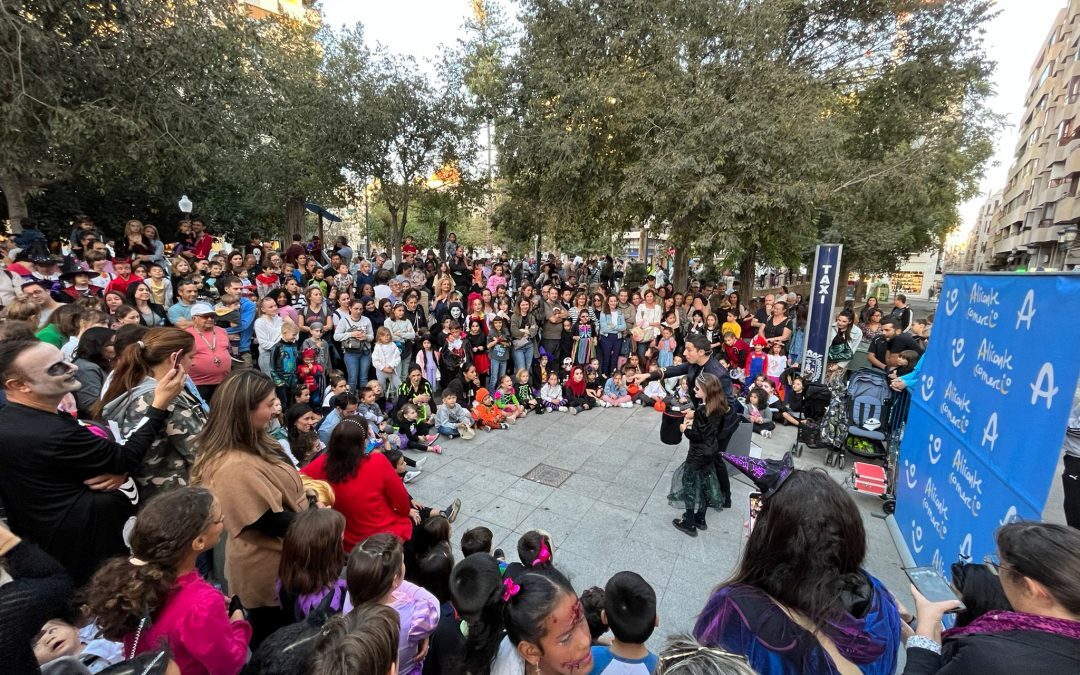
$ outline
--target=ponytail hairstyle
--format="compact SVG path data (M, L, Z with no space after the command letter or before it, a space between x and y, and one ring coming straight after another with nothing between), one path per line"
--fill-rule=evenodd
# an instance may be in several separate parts
M541 530L531 530L520 537L517 544L518 558L522 565L529 567L550 566L552 553L554 548L549 535Z
M516 579L517 590L507 600L504 607L504 618L507 635L515 647L523 641L538 646L542 637L546 634L545 621L564 594L577 595L568 579L553 566L534 567Z
M404 556L402 542L394 534L382 533L371 536L353 549L348 558L346 569L346 583L353 606L358 607L370 603L376 603L393 590L402 573Z
M461 656L462 662L455 670L473 675L488 675L504 631L505 624L503 596L504 588L502 574L498 563L490 554L477 552L468 556L454 567L450 577L449 588L454 607L467 624L468 630Z
M112 558L100 568L85 589L86 601L104 636L109 640L118 641L138 629L144 618L152 619L165 602L176 580L178 564L192 551L192 542L212 524L214 496L206 488L183 486L170 490L152 498L138 515L130 536L131 557Z
M412 424L405 418L405 414L409 412L415 412L419 415L419 410L415 404L411 403L404 403L397 412L396 417L398 421L404 424Z
M174 352L181 351L185 354L192 351L195 345L193 335L181 329L173 327L150 328L139 341L127 344L117 356L110 385L92 411L94 418L100 418L105 405L129 392L151 375L153 368L168 360Z
M346 521L342 514L331 509L311 508L298 514L288 526L283 540L278 575L283 589L298 596L314 593L330 586L338 579L345 560L342 544Z
M311 675L350 675L356 673L366 673L381 675L388 673L397 660L400 631L400 621L397 613L390 607L377 604L366 604L348 613L335 615L328 620L317 638L308 671Z

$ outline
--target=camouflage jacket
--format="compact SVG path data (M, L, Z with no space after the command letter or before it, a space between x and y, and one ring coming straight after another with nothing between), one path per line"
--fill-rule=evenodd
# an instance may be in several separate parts
M203 428L207 420L206 414L195 397L185 390L172 403L163 433L153 444L146 454L140 467L133 476L139 488L141 504L164 489L187 484L189 471L194 459L193 437ZM145 415L153 400L156 380L148 378L129 392L108 403L101 414L105 422L114 421L120 428L121 438L126 439L146 420Z

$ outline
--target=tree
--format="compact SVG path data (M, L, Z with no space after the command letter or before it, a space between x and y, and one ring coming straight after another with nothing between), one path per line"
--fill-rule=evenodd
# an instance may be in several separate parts
M168 3L139 0L94 3L18 0L0 5L0 104L0 186L7 200L9 218L25 217L27 197L51 181L79 175L106 187L138 174L145 185L192 182L205 176L203 168L208 159L243 135L228 116L206 112L225 111L246 89L244 66L248 52L246 20L238 3L227 0L184 0Z
M381 53L372 57L370 68L364 69L371 76L339 84L338 92L343 108L348 107L355 119L344 131L349 141L343 164L349 174L363 185L369 176L375 189L375 198L386 206L390 219L387 245L392 249L396 264L400 263L401 247L412 207L426 196L440 192L458 192L471 182L469 161L474 155L475 124L468 105L460 89L451 84L435 82L424 75L413 59ZM327 55L327 75L332 79L359 72L369 55L345 34L330 44ZM440 179L435 174L448 170L454 177ZM355 130L357 135L350 135L348 129Z
M964 195L987 154L986 65L980 30L990 15L986 0L842 2L838 1L630 0L596 3L583 0L527 0L521 17L525 32L505 85L513 103L499 129L500 168L513 204L503 207L501 221L532 233L550 227L617 232L649 220L664 226L678 252L675 285L684 283L689 251L723 254L738 265L745 284L759 265L796 264L823 234L866 242L866 227L856 216L874 214L874 225L890 229L889 236L870 242L855 260L885 268L926 244L919 231L932 221L938 229L955 220L956 200ZM926 167L927 150L912 151L913 141L922 136L938 161ZM903 171L918 178L896 180ZM897 209L892 217L879 204Z

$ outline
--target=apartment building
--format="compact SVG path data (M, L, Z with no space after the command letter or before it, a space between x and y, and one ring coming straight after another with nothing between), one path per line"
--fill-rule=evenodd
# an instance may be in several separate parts
M959 269L967 271L980 271L984 269L989 255L987 251L990 246L990 242L996 232L994 229L995 215L1002 205L1003 190L997 189L988 194L986 199L980 209L976 221L969 234L963 250L963 259Z
M1080 267L1080 251L1075 240L1080 217L1080 98L1080 0L1071 0L1059 13L1033 64L1012 163L999 205L994 211L982 247L976 239L976 268L1000 270L1023 269L1072 269ZM986 226L980 217L980 228Z

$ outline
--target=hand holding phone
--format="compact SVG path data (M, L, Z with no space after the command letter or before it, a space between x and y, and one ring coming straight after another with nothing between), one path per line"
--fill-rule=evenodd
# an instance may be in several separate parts
M942 573L933 567L903 568L918 593L930 603L954 602L955 606L950 609L946 609L944 613L953 613L966 608L955 589L951 586Z
M178 371L180 370L180 362L183 356L183 349L173 352L170 357L173 370Z

